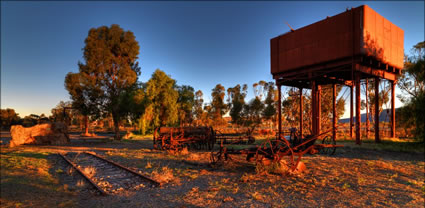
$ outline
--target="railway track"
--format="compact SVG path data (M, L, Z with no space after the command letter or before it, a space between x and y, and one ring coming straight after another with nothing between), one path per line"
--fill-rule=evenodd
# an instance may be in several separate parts
M59 155L74 168L92 185L103 195L111 195L118 194L125 190L138 190L142 188L155 187L160 186L160 183L135 171L100 156L86 152L81 153L68 153L67 155L61 154Z

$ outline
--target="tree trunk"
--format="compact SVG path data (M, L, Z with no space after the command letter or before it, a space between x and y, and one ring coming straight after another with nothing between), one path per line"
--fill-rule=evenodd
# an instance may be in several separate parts
M115 140L119 140L122 138L120 138L119 123L119 119L115 116L113 116L113 120L115 129Z
M88 135L89 132L88 131L89 128L87 127L89 126L88 121L88 117L86 114L84 117L84 123L85 135Z

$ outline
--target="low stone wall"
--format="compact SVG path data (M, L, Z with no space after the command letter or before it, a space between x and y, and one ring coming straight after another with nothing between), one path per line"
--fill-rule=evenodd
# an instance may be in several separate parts
M12 126L10 131L12 138L10 142L10 147L18 146L24 144L52 144L56 145L65 144L69 142L69 137L67 127L65 124L58 122L54 123L50 123L40 124L32 127L26 128L21 125L16 125Z

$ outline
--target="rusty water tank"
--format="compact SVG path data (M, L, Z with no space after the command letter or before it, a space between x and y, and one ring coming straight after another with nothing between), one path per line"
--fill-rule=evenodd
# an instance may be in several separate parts
M290 32L271 39L271 74L279 74L316 65L353 57L365 56L372 57L381 63L386 64L399 69L403 69L404 43L404 31L399 27L389 21L365 4L358 7Z

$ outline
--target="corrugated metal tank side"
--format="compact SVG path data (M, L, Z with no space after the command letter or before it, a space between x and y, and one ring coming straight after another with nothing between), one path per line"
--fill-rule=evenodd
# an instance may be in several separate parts
M321 63L333 61L358 55L371 55L382 56L383 63L384 62L402 69L403 63L403 45L404 31L387 20L367 6L363 5L346 12L342 13L280 36L274 38L270 40L271 52L271 72L274 74ZM379 48L385 48L385 50L379 50Z
M363 23L364 21L363 33L362 53L369 56L374 56L376 59L401 69L403 68L404 44L404 31L400 28L373 10L369 6L365 5L363 8L364 15Z
M274 74L279 72L278 59L278 41L279 37L275 37L270 40L270 48L271 68L271 73Z
M355 16L354 19L355 24L360 24L359 16L360 12L355 10L350 12L345 12L323 20L278 37L271 40L271 47L272 73L277 73L297 68L316 64L343 58L350 57L355 53L359 53L360 47L360 40L355 41L356 45L353 44L353 33L354 35L354 39L358 39L360 35L360 27L353 27L353 12ZM355 47L355 51L353 51L353 46ZM274 47L278 47L277 51Z

